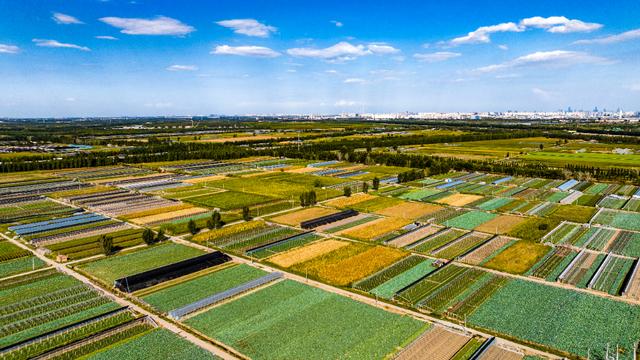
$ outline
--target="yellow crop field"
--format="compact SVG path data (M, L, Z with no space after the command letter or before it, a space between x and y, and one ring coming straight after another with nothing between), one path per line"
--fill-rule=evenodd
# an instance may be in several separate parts
M336 213L337 210L318 207L312 207L274 217L270 219L275 222L292 226L298 226L301 222L319 217L331 214Z
M255 220L236 224L198 234L192 237L192 241L200 242L211 241L223 238L241 232L255 229L259 229L263 228L267 226L264 221Z
M191 184L203 183L204 182L220 180L225 178L225 176L223 175L210 175L212 176L201 177L197 177L189 179L183 180L183 182Z
M504 234L510 231L517 226L526 220L526 218L518 216L512 215L501 215L489 221L484 223L476 228L475 230L488 233L497 234Z
M174 219L182 218L203 213L208 211L207 209L195 207L189 208L152 215L142 217L133 219L132 222L138 224L151 224L159 222L166 221Z
M447 197L441 199L436 202L453 206L464 206L475 201L484 198L480 195L462 194L458 193L459 194L454 194Z
M302 263L293 266L292 269L331 284L339 286L347 286L394 263L408 254L403 250L381 246L374 246L358 243L354 243L349 245Z
M398 229L410 223L410 220L401 218L390 217L388 218L383 218L370 222L356 226L338 233L338 234L360 240L371 241L390 232Z
M339 208L344 208L356 204L369 200L376 198L375 196L369 194L363 193L358 193L348 197L342 197L335 199L329 201L325 203L326 205Z
M285 268L291 267L293 265L307 261L330 252L349 245L350 243L346 241L341 241L330 239L329 240L318 242L280 254L271 258L269 262Z
M442 209L442 207L438 205L414 202L407 202L396 205L378 211L375 213L387 216L414 220L435 212Z

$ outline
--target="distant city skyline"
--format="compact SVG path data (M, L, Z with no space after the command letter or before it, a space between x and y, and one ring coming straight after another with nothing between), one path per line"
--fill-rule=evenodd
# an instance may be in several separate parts
M543 0L534 2L500 1L395 1L343 2L332 0L315 3L288 1L204 1L96 0L70 1L0 0L0 12L5 16L0 25L0 117L147 116L181 114L312 114L421 112L554 111L571 108L640 111L640 2L627 0L610 3L571 0L562 2Z

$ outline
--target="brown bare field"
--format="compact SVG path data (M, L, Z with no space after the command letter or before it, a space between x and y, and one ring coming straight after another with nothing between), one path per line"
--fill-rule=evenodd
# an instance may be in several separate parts
M437 360L446 360L450 359L469 341L470 337L449 331L440 326L435 326L433 329L429 330L419 338L412 343L399 354L395 359L398 360L420 360L424 359Z
M437 205L415 202L405 202L400 204L394 205L378 211L375 213L387 216L414 220L435 212L442 209L442 207Z
M200 177L184 180L183 181L183 182L191 184L195 184L205 182L220 180L225 178L225 176L223 175L211 175L213 176Z
M313 259L293 266L292 269L301 273L307 274L320 280L338 286L347 286L394 263L409 254L407 252L397 249L381 246L373 246L360 243L353 243L348 246L339 249Z
M485 259L492 254L507 244L514 239L509 237L499 236L486 243L467 255L463 258L461 260L466 263L474 265L478 265Z
M437 203L448 204L446 205L461 207L478 200L483 198L483 196L479 195L464 194L458 193L438 200Z
M298 226L301 222L323 216L331 214L336 213L337 210L318 207L312 207L289 213L269 219L275 222L284 224L292 226Z
M506 350L494 345L490 347L487 351L482 357L483 360L518 360L523 359L524 356L520 354Z
M633 276L631 280L631 284L629 287L629 292L625 295L631 298L636 300L640 300L640 272L637 271Z
M369 194L363 193L358 193L348 197L342 197L328 201L329 202L323 203L326 205L339 208L344 208L356 204L375 198L375 196Z
M347 229L338 233L340 235L349 237L361 240L370 241L375 239L390 232L398 229L410 223L410 220L399 218L383 218L376 220Z
M291 267L293 265L310 260L314 258L349 245L350 243L346 241L341 241L330 239L328 240L314 243L295 249L286 252L275 256L269 259L269 262L285 268Z
M398 247L403 247L409 245L437 232L443 227L432 224L417 230L401 236L397 238L392 241L387 243L388 245Z
M207 209L195 207L190 208L153 215L146 216L134 219L131 221L137 224L150 224L158 222L187 217L209 211Z
M525 221L527 219L519 216L511 215L501 215L479 226L475 230L488 233L497 234L504 234L510 231L518 225Z

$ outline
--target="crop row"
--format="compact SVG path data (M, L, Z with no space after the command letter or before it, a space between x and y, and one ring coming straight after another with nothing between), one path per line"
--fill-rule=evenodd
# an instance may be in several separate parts
M465 232L461 230L455 229L447 229L435 234L424 241L420 243L416 246L412 247L412 250L422 253L429 253L433 250L441 247L465 234Z
M0 241L0 262L6 261L27 256L30 255L30 252L19 247L7 241Z
M453 265L449 265L436 272L431 274L415 283L408 288L395 295L395 299L403 300L411 304L415 304L447 282L459 276L467 270L466 268Z
M467 252L473 248L479 245L488 239L490 235L484 233L474 232L463 236L463 237L458 240L456 240L450 244L434 253L434 255L440 258L448 259L452 259Z
M485 274L483 271L475 269L468 269L459 276L447 282L442 286L421 300L418 304L419 307L428 309L433 312L442 312L448 304L476 282Z
M425 260L422 256L412 255L405 258L375 274L356 283L354 287L363 291L368 292L382 284Z
M507 283L508 279L500 276L492 276L490 280L482 286L470 294L450 308L449 312L454 314L460 318L463 318L472 314L477 309L499 289Z

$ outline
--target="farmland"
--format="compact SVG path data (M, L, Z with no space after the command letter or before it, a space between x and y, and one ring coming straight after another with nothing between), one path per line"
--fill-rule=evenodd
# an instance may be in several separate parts
M405 316L396 315L352 300L292 281L282 281L257 292L244 296L239 299L212 309L187 320L188 325L209 336L229 344L243 353L256 359L277 358L304 358L310 356L321 359L332 359L343 356L356 358L369 357L382 358L394 352L397 347L427 327L424 323ZM293 337L282 337L286 332L305 335ZM366 322L361 322L366 317Z

